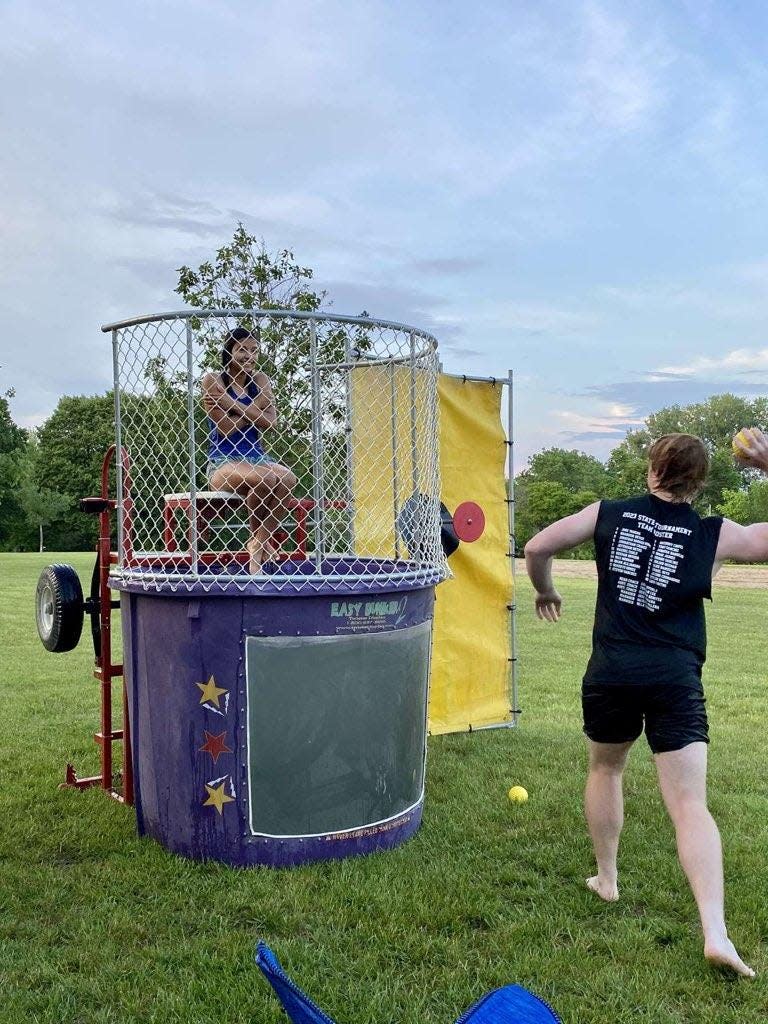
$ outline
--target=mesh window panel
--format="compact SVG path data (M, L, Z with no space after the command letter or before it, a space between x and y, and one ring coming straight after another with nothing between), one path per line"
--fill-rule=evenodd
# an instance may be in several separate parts
M423 787L431 621L401 630L331 637L247 637L246 646L250 815L252 833L280 836L306 836L353 829L389 819L418 803Z

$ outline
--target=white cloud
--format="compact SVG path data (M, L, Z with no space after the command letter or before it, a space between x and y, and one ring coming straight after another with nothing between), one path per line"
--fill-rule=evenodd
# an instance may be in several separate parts
M689 364L661 366L651 373L677 375L690 377L705 374L710 374L714 371L748 372L761 371L768 372L768 347L760 349L735 349L720 357L702 356L695 358Z
M618 434L624 434L628 426L640 426L644 423L644 419L635 415L632 408L612 405L602 411L602 415L599 410L594 414L586 414L571 410L556 410L554 414L565 426L569 432L583 432L614 431Z

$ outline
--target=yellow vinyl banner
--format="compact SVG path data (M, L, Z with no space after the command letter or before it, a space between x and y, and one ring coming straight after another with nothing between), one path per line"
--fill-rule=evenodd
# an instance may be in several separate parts
M509 669L512 655L509 607L513 599L507 500L505 477L506 441L501 419L502 385L441 375L439 379L441 499L452 514L468 501L480 507L485 517L484 531L474 542L462 541L449 561L454 577L437 586L434 627L429 722L433 735L461 731L510 722Z
M501 420L502 385L441 375L438 386L440 435L441 500L452 515L463 507L479 506L486 524L477 539L462 540L449 562L454 578L437 586L433 639L429 726L434 735L505 723L511 719L508 681L511 654L510 611L512 584L505 477L506 441ZM414 388L409 369L391 364L358 367L351 373L351 465L354 500L355 550L361 555L398 557L403 553L393 525L398 511L418 487L418 466L413 466L412 430L418 430L419 440L428 415L422 398L411 416L411 401L425 390ZM466 533L476 533L478 518L473 512Z

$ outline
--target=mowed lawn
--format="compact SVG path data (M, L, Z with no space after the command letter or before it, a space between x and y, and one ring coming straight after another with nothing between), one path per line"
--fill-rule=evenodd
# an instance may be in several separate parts
M622 848L622 900L613 906L600 903L583 885L593 863L580 809L585 757L579 722L579 683L588 650L594 583L563 579L564 617L558 625L543 625L532 616L529 583L519 581L520 728L431 739L424 825L415 838L394 852L293 870L242 870L184 861L136 835L133 812L97 791L57 790L68 759L82 775L97 771L98 690L87 631L76 652L55 656L44 651L34 631L34 591L39 570L50 561L70 561L89 581L92 556L0 555L0 1021L69 1024L148 1022L204 1024L274 1024L285 1019L252 962L253 946L260 937L272 945L285 966L339 1024L449 1024L485 990L516 981L548 999L567 1024L743 1024L768 1020L768 684L768 591L720 589L709 612L710 654L706 675L711 723L711 804L725 839L728 918L737 946L760 973L754 982L737 981L705 965L694 907L675 857L673 835L656 791L652 761L642 740L631 758L626 790L627 821ZM531 792L528 804L510 806L505 792L520 783Z

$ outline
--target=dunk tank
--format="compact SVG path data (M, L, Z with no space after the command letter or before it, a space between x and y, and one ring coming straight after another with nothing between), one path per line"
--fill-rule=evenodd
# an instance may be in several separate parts
M116 731L102 706L101 748L123 739L123 799L134 803L139 831L180 855L238 865L290 865L394 847L418 830L423 802L434 587L449 575L441 534L437 414L437 342L423 330L379 320L289 311L195 311L134 318L103 328L112 338L116 435L103 467L101 496L82 503L100 518L99 553L88 600L83 601L78 580L67 566L48 566L38 588L38 629L49 650L65 650L77 643L77 614L90 613L104 700L113 676L124 674L124 729ZM275 552L254 575L249 569L247 503L236 493L210 490L207 474L210 424L202 404L201 380L206 372L221 370L222 341L236 327L245 327L258 341L258 363L273 383L278 424L262 436L270 459L289 468L297 480L274 538ZM111 665L108 621L113 606L121 608L123 666ZM102 760L101 785L112 790L112 768Z

